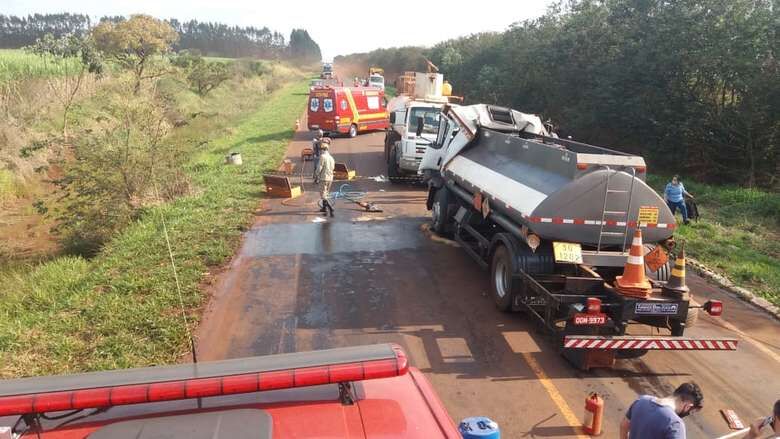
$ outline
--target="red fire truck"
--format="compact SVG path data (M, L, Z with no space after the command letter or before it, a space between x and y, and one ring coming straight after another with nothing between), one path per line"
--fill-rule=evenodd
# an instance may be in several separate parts
M383 130L389 128L389 123L384 90L374 87L342 87L324 86L312 89L309 94L308 111L308 129L313 130L321 129L327 133L339 133L354 137L360 132L375 130Z
M227 438L235 439L306 438L461 438L460 434L428 381L420 371L409 366L406 355L398 345L384 344L192 364L0 381L0 438L74 439Z

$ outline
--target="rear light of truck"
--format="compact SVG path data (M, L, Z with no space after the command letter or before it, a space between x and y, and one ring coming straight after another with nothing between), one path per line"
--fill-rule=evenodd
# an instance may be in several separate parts
M576 167L577 167L578 170L585 170L588 168L589 164L585 163L577 163Z
M703 305L703 309L712 316L721 316L723 311L723 305L721 301L717 300L709 300Z
M390 345L391 355L380 358L373 357L364 361L356 360L345 362L284 369L243 373L220 376L90 388L82 385L72 390L29 393L16 395L0 396L0 416L18 415L115 406L121 405L168 401L237 394L268 390L286 389L399 376L407 373L409 365L405 352L398 345ZM122 371L116 371L120 381ZM209 364L199 362L198 367Z
M602 303L600 299L598 298L589 297L588 299L587 297L587 305L586 310L588 314L597 314L601 312L601 307Z

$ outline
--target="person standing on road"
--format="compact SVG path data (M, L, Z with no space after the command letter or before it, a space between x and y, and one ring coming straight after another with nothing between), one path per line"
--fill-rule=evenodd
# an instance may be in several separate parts
M324 213L329 212L330 216L334 216L332 205L328 202L328 197L333 179L334 175L335 159L329 154L330 138L324 138L321 143L321 153L315 173L314 178L315 183L319 183L322 207L320 211Z
M312 142L312 146L314 167L315 173L319 164L319 160L321 152L321 144L323 139L324 133L322 129L318 129Z
M649 395L642 395L631 405L620 425L620 439L686 439L686 429L682 418L702 409L703 394L698 385L692 382L686 382L679 386L670 397L660 398Z
M678 175L674 175L670 183L667 184L664 193L664 199L672 213L672 215L675 215L676 209L679 208L683 217L684 224L689 224L689 219L684 197L687 196L693 199L694 197L685 190L684 186L680 180Z
M762 428L768 428L771 433L769 437L780 437L780 400L778 400L774 403L773 416L763 417L751 424L749 433L745 437L745 439L756 439L760 437Z

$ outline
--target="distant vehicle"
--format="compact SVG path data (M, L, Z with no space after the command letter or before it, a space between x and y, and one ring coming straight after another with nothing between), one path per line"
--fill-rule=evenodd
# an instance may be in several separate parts
M320 77L322 79L333 79L334 76L333 71L333 65L330 63L323 63L322 70Z
M452 236L480 267L489 270L490 295L501 311L523 311L551 334L564 356L579 368L612 367L616 358L635 358L651 350L736 350L736 338L690 338L682 335L695 323L700 308L714 316L722 314L722 303L712 300L700 307L684 284L685 269L659 256L654 279L646 278L644 256L650 248L666 255L664 248L674 247L675 218L663 200L645 181L646 165L642 157L552 136L538 116L496 106L482 104L444 108L435 140L426 149L420 168L429 186L427 206L432 213L432 230ZM632 334L626 329L636 323L650 328ZM418 122L417 137L423 132Z
M324 438L432 438L455 439L462 437L429 382L419 370L409 366L405 352L396 345L384 344L203 363L0 381L0 437L19 439L88 439L215 438L219 439Z
M374 74L369 76L367 83L368 86L380 88L384 90L385 88L385 81L384 77L378 74Z
M360 132L375 130L383 130L388 128L387 105L383 89L372 87L357 87L323 86L310 91L308 106L308 128L312 130L321 129L327 133L333 133L346 134L350 137L354 137Z
M316 79L311 81L309 89L311 91L315 89L316 88L324 86L324 80L320 79Z

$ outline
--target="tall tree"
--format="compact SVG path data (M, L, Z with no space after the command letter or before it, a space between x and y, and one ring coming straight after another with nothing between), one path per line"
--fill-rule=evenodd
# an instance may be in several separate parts
M97 46L105 55L112 58L133 71L135 78L135 85L134 89L136 94L140 91L141 81L159 75L159 73L147 73L147 69L151 60L156 56L169 52L173 43L178 42L178 33L167 23L147 15L133 15L130 19L115 23L108 21L104 21L95 28L92 33Z

